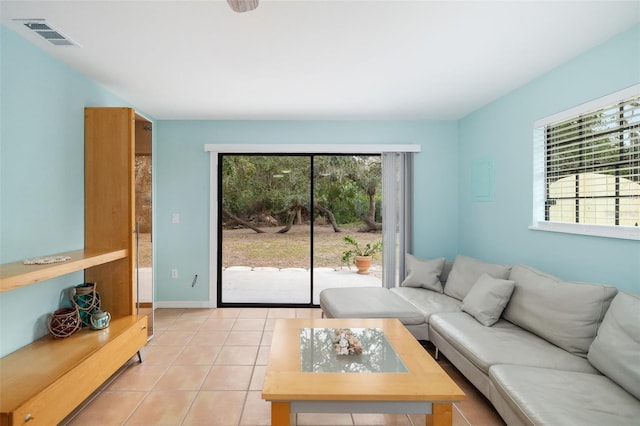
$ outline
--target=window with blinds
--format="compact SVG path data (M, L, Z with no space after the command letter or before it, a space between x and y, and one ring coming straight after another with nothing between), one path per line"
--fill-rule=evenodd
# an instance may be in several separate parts
M545 125L543 129L544 147L544 220L551 222L631 227L638 227L640 223L640 96L636 95L619 102L552 123Z

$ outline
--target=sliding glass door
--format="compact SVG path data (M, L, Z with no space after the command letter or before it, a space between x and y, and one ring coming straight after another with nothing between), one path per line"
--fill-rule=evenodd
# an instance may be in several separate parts
M382 286L382 253L376 253L368 273L357 273L352 258L343 263L343 253L354 247L345 242L344 236L352 237L361 247L381 245L381 157L377 155L277 155L219 154L218 185L218 306L252 305L285 306L318 305L320 291L325 288L340 286Z
M311 186L311 157L298 155L293 156L275 155L221 155L221 187L219 247L221 287L219 293L222 303L243 304L309 304L311 291L311 219L309 213Z
M365 273L359 273L354 261L357 249L366 250L367 245L381 248L382 243L381 190L382 169L380 155L314 155L313 160L313 193L314 211L313 234L313 291L312 300L314 305L319 305L319 293L326 288L339 287L356 287L373 286L380 287L382 283L382 249L372 256L371 265ZM357 243L358 247L344 241L346 237ZM355 255L343 259L345 252L351 252Z

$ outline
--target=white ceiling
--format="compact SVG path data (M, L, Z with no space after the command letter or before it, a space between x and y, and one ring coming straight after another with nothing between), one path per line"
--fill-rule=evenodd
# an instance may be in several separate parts
M640 22L640 0L623 2L607 1L366 1L261 0L257 10L240 14L233 12L224 0L178 1L21 1L0 2L1 22L61 61L99 82L155 119L458 119ZM15 18L43 18L82 47L55 47L14 21Z

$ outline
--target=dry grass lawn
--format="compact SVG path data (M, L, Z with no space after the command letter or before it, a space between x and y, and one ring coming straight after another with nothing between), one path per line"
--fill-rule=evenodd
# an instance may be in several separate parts
M266 233L260 234L248 229L225 230L223 234L223 267L235 266L268 267L286 268L293 267L309 269L310 263L310 225L294 225L289 232L282 234L276 233L281 227L272 227L262 228ZM343 266L341 260L343 251L350 247L342 240L348 234L364 244L381 240L381 233L361 233L356 230L361 226L344 226L341 233L335 233L330 225L315 225L314 230L314 267L338 267ZM140 234L138 259L140 267L151 267L151 241L150 234ZM381 264L381 255L379 252L373 259L374 264Z
M294 225L290 231L284 234L278 234L279 227L262 228L266 233L259 234L249 229L224 230L223 235L223 256L222 267L237 266L289 268L294 267L307 269L310 265L310 225ZM350 235L363 244L377 241L381 239L381 233L361 233L356 231L360 226L344 226L341 233L335 233L330 225L315 225L314 230L314 267L342 267L341 259L343 251L349 247L343 240L344 236ZM380 263L381 255L379 252L374 258L373 263Z

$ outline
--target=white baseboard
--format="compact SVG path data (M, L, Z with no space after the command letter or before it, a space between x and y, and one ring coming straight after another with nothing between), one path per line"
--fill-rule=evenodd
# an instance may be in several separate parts
M214 308L210 306L208 301L155 301L155 308Z

